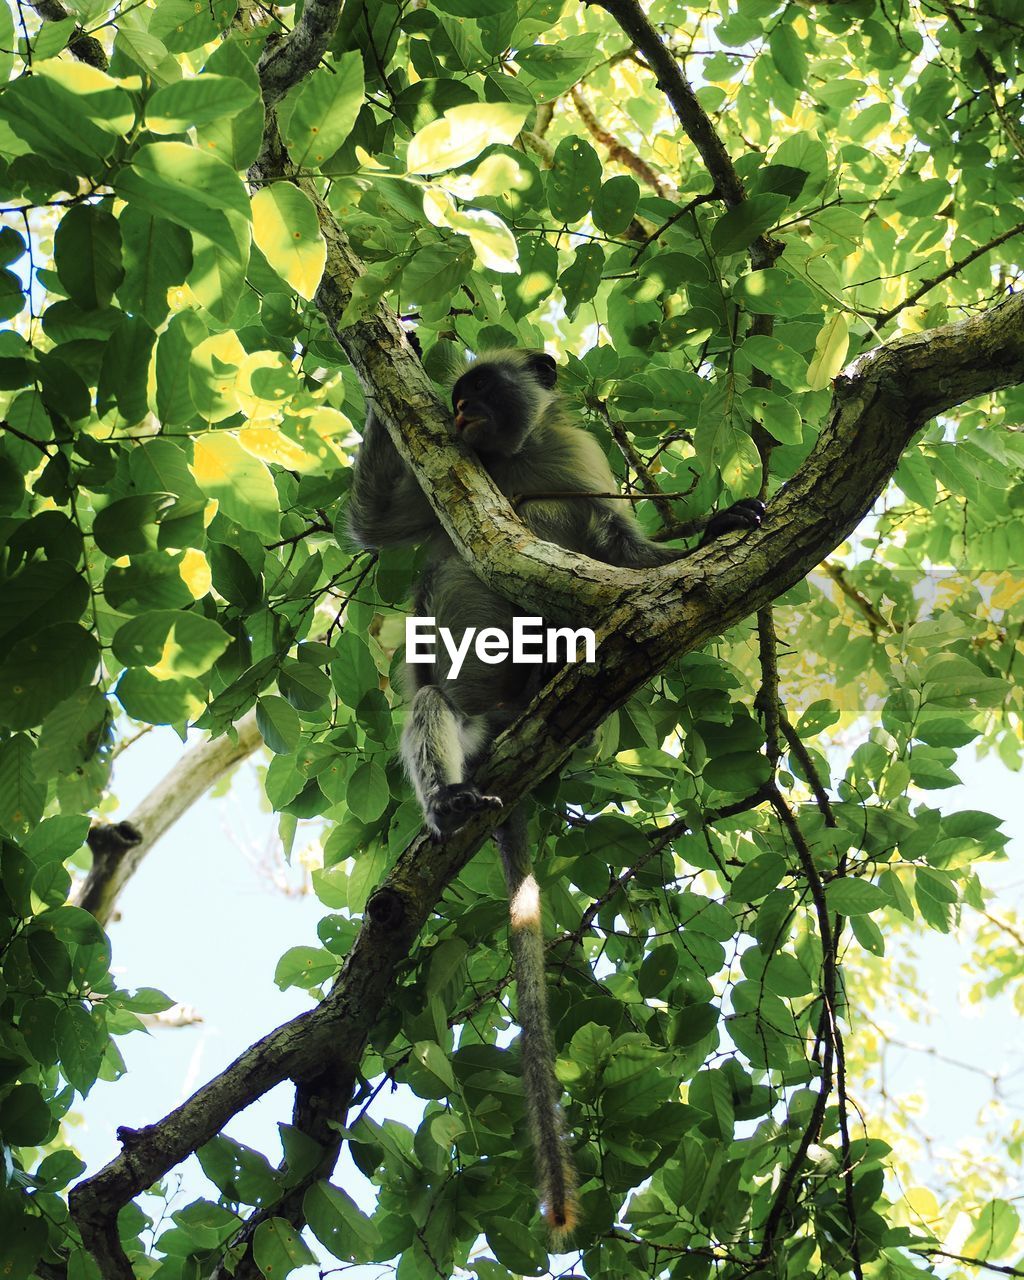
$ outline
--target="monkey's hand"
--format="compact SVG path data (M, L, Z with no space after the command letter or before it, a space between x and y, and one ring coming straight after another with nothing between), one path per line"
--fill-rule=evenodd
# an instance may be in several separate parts
M759 499L749 498L740 500L712 516L708 522L702 539L699 545L702 546L725 533L740 530L747 530L759 527L766 510L765 504Z
M436 836L442 837L452 833L464 824L473 813L489 810L497 810L503 807L501 799L497 796L483 794L470 783L456 783L437 788L427 797L425 809L426 820Z

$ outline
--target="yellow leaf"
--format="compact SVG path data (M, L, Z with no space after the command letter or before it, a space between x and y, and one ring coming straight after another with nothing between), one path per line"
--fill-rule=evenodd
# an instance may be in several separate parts
M253 238L275 271L303 298L311 300L320 281L326 260L326 247L312 200L289 182L278 182L260 189L252 199Z
M239 430L238 435L239 442L247 452L264 461L302 472L314 470L318 464L317 459L313 458L296 442L288 438L279 427L247 427Z
M408 174L429 174L460 167L476 157L487 145L511 143L521 130L528 113L527 107L506 102L496 103L472 103L452 108L420 130L409 142L406 161Z
M815 343L815 354L809 365L807 377L807 386L812 390L820 390L826 388L842 369L846 359L849 342L849 325L845 313L839 312L826 322L818 334Z
M210 567L205 555L201 550L194 548L189 548L184 554L179 567L179 574L195 600L200 599L208 593L212 584L212 576Z

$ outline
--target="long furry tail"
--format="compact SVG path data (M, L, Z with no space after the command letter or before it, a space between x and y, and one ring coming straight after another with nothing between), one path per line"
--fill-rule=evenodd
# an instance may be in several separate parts
M577 1225L579 1215L575 1172L569 1155L559 1101L561 1090L554 1073L554 1049L548 1013L539 885L534 878L526 837L526 819L520 808L495 833L509 894L511 947L516 971L518 1020L520 1024L523 1086L540 1188L542 1211L556 1245L564 1243Z

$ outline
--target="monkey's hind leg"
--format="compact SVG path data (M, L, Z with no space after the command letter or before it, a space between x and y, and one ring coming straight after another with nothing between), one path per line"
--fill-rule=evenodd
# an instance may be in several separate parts
M517 1015L521 1030L522 1082L540 1188L543 1215L548 1224L556 1247L564 1244L578 1223L579 1213L575 1171L569 1154L559 1099L562 1091L554 1072L554 1047L548 1012L540 891L533 873L527 842L525 814L520 806L495 833L509 894L510 910L510 937L517 985Z
M486 809L501 809L502 803L498 796L483 794L464 779L466 756L478 746L483 732L483 725L461 715L437 685L426 685L418 690L413 700L402 736L402 756L428 824L436 835L443 836L462 826L471 814Z

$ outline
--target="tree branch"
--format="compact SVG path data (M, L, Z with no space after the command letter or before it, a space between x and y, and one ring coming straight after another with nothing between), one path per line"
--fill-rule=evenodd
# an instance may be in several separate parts
M722 141L675 58L661 40L637 0L585 0L586 4L604 8L614 19L640 52L656 77L657 85L667 96L685 132L696 148L719 194L727 206L735 207L747 199L744 186ZM750 254L755 268L769 266L778 257L780 246L763 234L755 240Z
M307 0L297 24L285 37L274 33L268 39L258 67L264 105L269 111L285 93L316 67L325 52L336 27L340 10L340 0Z
M234 740L227 736L202 743L190 749L129 815L127 821L143 838L139 841L110 842L110 847L94 850L93 865L75 897L75 904L92 913L103 927L109 923L119 894L142 861L166 832L223 774L254 751L262 742L253 710L235 725Z
M105 72L108 67L107 55L99 40L85 32L81 25L76 25L68 43L68 49L74 58ZM29 0L31 6L43 21L54 22L64 21L71 16L60 0Z

